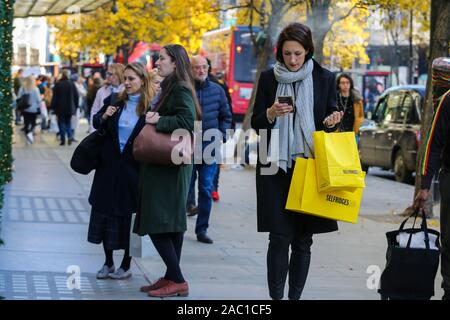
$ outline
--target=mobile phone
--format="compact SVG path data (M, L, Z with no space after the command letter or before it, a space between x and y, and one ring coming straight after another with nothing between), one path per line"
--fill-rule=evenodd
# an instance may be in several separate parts
M291 106L294 106L293 101L293 100L292 96L278 96L277 100L279 104L280 103L285 103ZM293 108L291 112L294 112L294 108Z

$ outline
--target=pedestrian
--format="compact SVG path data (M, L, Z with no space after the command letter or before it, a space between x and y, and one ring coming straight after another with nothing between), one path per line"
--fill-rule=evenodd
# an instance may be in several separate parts
M278 144L279 150L276 173L270 175L263 171L272 164L265 164L262 158L258 157L256 174L257 210L257 224L259 232L269 232L269 242L267 256L267 278L270 297L276 299L283 299L286 278L289 271L289 299L299 299L303 290L309 269L313 234L337 231L337 221L292 212L285 209L294 167L294 160L298 157L307 158L314 157L314 148L312 140L313 132L317 130L335 131L343 113L336 110L335 76L312 59L314 48L311 31L308 26L298 23L291 23L283 29L278 38L276 48L276 63L274 67L261 73L258 84L251 125L260 134L267 129L270 150ZM278 102L278 96L290 96L295 106ZM279 140L270 140L272 128L279 131ZM289 259L289 247L292 253Z
M434 176L439 170L439 187L441 203L440 204L440 222L441 244L441 272L443 279L441 286L444 290L443 300L450 300L450 82L447 74L445 86L447 90L437 101L438 104L426 142L421 171L421 187L415 199L413 207L416 209L423 209L426 201L430 195L430 187ZM436 91L436 86L434 85Z
M15 75L13 79L13 88L16 96L18 96L19 92L19 89L22 87L24 79L23 71L24 70L20 68ZM21 112L16 107L15 112L15 123L16 125L20 125L22 116Z
M51 108L57 117L60 139L60 144L61 146L65 145L66 134L67 136L69 146L72 142L73 137L72 133L71 122L72 115L74 115L78 106L78 92L73 82L69 80L70 74L69 70L63 70L61 78L55 85L53 88L53 96L51 106Z
M355 132L356 137L358 138L359 129L361 125L364 120L364 111L363 106L362 97L358 91L354 88L354 84L353 80L349 74L344 73L339 75L336 81L337 99L337 104L338 110L343 112L343 117L341 121L339 130L343 132Z
M163 81L163 77L161 77L158 73L158 69L155 68L150 71L150 79L155 89L156 93L151 103L152 109L154 108L159 100L161 91L161 82Z
M100 78L93 79L91 75L87 80L87 94L86 98L87 108L87 115L86 117L88 121L89 125L88 133L96 130L93 128L91 115L91 113L93 117L92 111L92 108L98 91L103 87L103 85L107 86L107 84L103 82L104 81ZM101 105L100 107L96 107L97 111L96 112L103 106ZM99 98L99 102L102 103L102 102L100 100Z
M125 279L131 277L129 248L132 213L136 212L137 208L139 171L139 163L135 160L132 152L134 139L145 124L145 113L155 93L145 67L139 63L131 63L124 68L125 90L119 94L116 101L112 104L112 96L106 97L103 108L93 117L93 124L95 128L106 132L105 139L102 149L101 164L96 170L89 198L89 202L92 207L88 235L88 241L97 244L103 243L105 255L105 261L103 266L97 273L97 279ZM123 260L119 268L115 270L113 259L113 250L125 249Z
M188 215L192 216L198 213L195 230L198 241L210 244L214 242L207 233L211 211L213 184L218 165L215 152L221 150L215 150L209 155L204 154L205 149L211 144L215 142L215 140L202 139L202 153L204 157L200 164L195 164L192 176L187 203ZM217 84L209 80L208 75L208 65L205 57L199 55L192 57L191 62L195 84L196 94L202 110L202 131L205 132L211 129L219 131L222 137L222 141L220 143L226 139L226 130L231 128L231 115L224 90ZM198 211L195 208L195 183L198 175Z
M92 132L96 130L92 125L92 119L94 115L98 112L103 105L103 101L109 96L113 93L116 94L112 97L116 97L124 88L123 84L124 80L124 65L116 63L111 63L108 67L106 74L106 81L103 87L98 90L95 95L95 99L91 107L90 114L91 123L90 130ZM98 75L93 78L95 89L95 84L99 82L101 78ZM100 73L96 72L94 75Z
M231 129L234 130L236 126L234 118L234 114L232 108L232 99L229 90L224 78L215 76L212 72L212 68L211 61L207 58L206 58L208 65L208 79L213 82L221 86L225 93L229 108L231 115ZM213 201L219 201L220 197L218 190L221 164L216 164L216 172L213 181L213 187L211 196Z
M36 120L37 116L40 112L41 98L39 90L36 84L36 80L34 76L30 75L24 79L22 85L18 91L18 98L28 94L28 101L29 107L25 109L21 112L23 116L24 120L24 130L26 138L28 144L32 144L34 141L34 129L36 125Z
M87 92L82 85L82 79L79 75L75 73L70 76L70 79L76 87L78 95L78 105L77 103L75 114L72 115L71 120L72 142L72 143L77 142L78 142L75 138L75 134L78 127L80 117L82 109L82 104L87 93Z
M165 275L153 284L141 287L141 291L145 292L154 297L181 296L188 295L189 287L182 274L180 266L180 262L184 233L187 227L186 216L186 200L192 172L192 164L187 164L180 166L163 166L142 163L140 172L139 205L134 227L134 232L142 236L149 235L154 245L167 268ZM187 52L181 45L172 44L164 46L161 50L159 59L156 63L158 70L158 74L165 78L161 84L161 97L154 109L146 113L146 122L155 125L158 132L170 133L177 129L183 129L193 132L195 119L201 117L201 111L196 98L191 68Z

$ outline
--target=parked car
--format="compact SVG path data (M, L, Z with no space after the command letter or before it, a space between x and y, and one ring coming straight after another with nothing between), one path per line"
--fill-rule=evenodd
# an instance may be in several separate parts
M409 183L413 181L413 173L416 169L416 161L420 137L420 132L421 112L423 107L425 92L425 86L421 85L407 85L388 88L379 98L373 114L368 116L369 120L364 123L361 127L358 145L363 170L367 171L370 166L375 166L394 170L396 181Z

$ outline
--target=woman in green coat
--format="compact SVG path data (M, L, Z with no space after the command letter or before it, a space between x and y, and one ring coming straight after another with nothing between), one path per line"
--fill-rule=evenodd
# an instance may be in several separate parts
M177 166L169 166L142 164L140 178L140 201L134 231L142 236L148 234L167 268L166 274L152 285L140 287L142 291L153 297L184 296L188 295L188 284L183 277L180 267L180 259L184 233L187 229L186 216L186 202L192 171L192 164ZM157 62L158 74L165 78L161 85L161 97L153 110L147 113L145 123L154 124L158 132L171 133L178 128L194 131L194 120L200 117L200 108L195 94L194 83L189 59L186 50L180 45L167 45L162 48Z

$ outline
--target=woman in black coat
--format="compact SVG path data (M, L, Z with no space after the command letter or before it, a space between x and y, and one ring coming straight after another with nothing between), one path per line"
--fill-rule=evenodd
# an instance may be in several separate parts
M97 274L97 278L102 279L110 278L117 279L123 279L131 277L130 267L129 244L132 213L137 212L138 184L140 163L135 160L132 152L134 140L145 124L145 114L155 93L147 72L144 66L139 63L131 63L125 67L124 73L125 79L125 90L119 94L118 100L114 105L110 105L112 95L105 99L103 108L93 117L93 125L96 129L106 131L106 136L102 148L101 165L96 170L89 199L92 208L87 241L98 244L103 243L106 258L103 266ZM126 249L120 268L115 270L113 259L113 250Z
M258 84L251 125L262 138L258 148L267 148L269 155L275 156L275 144L278 145L277 162L269 163L259 155L256 174L258 232L270 232L267 259L267 266L269 294L274 299L283 299L286 276L289 270L289 299L300 299L309 268L313 233L336 232L338 224L334 221L284 210L293 173L295 157L314 158L314 147L312 141L312 132L321 130L334 131L343 114L336 110L335 76L312 59L314 49L310 28L299 23L293 23L284 28L278 37L276 57L278 61L272 69L262 72ZM272 129L278 129L279 135L271 139ZM267 137L267 146L263 145L265 133ZM281 96L292 98L282 100ZM289 248L291 248L291 256L289 260Z

